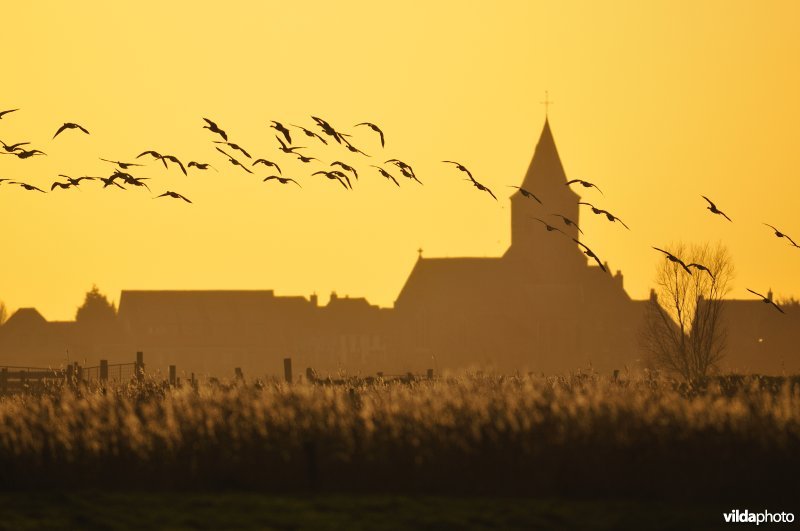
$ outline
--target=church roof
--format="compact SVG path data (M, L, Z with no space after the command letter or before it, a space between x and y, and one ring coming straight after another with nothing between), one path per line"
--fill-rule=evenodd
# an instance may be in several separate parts
M521 186L526 189L538 195L559 197L569 190L566 186L567 178L559 155L548 119L546 118L530 164Z
M499 271L505 266L501 258L483 257L436 258L427 258L419 257L396 301L396 306L407 300L419 301L445 294L452 295L453 290L460 290L464 293L479 291L482 287L495 286L499 278L503 278Z
M12 328L16 327L25 328L30 328L40 326L47 324L46 319L34 308L19 308L2 326Z

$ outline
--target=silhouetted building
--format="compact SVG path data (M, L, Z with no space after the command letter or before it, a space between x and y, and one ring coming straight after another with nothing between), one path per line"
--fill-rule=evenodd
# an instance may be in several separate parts
M547 119L521 187L536 193L542 204L517 192L511 196L511 246L501 257L429 258L420 255L392 310L381 309L360 298L332 296L327 306L319 306L316 297L276 297L272 291L122 291L115 326L100 326L94 323L48 323L35 309L19 309L0 330L0 364L55 365L66 359L95 363L101 358L117 361L131 359L134 351L145 351L150 370L174 364L187 371L231 376L235 367L242 367L246 374L281 373L283 357L292 357L297 368L313 367L322 372L345 371L349 373L400 372L480 366L505 371L563 372L591 367L600 371L642 367L646 357L638 343L647 301L634 301L625 292L622 273L604 273L572 239L579 239L579 195L570 188ZM800 371L800 308L792 304L784 317L759 301L726 301L724 318L728 326L728 347L722 369L743 372L778 373ZM536 217L563 231L549 231ZM568 226L556 213L575 222Z

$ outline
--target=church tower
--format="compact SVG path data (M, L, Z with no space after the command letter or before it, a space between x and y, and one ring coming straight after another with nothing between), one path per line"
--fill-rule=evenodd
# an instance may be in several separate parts
M586 258L572 238L578 239L579 234L576 226L568 226L563 219L554 214L561 214L578 225L580 196L567 185L567 179L554 140L547 117L533 156L521 187L535 195L542 201L541 205L534 198L525 197L519 190L511 196L511 245L505 255L506 259L516 262L535 273L560 281L586 267ZM543 223L533 218L539 218L552 226L564 232L548 231Z

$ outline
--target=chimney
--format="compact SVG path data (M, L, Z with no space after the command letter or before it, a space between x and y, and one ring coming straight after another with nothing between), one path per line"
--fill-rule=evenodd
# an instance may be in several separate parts
M316 293L313 293L310 297L310 302L314 308L318 306L318 297Z

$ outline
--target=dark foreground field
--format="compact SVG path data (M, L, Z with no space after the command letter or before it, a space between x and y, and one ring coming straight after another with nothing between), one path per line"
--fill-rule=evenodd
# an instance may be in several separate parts
M46 527L197 528L389 528L643 528L722 526L722 512L739 509L800 512L796 494L800 489L800 385L794 380L734 379L696 388L679 387L669 381L644 378L616 381L590 376L563 378L464 377L423 382L335 386L243 383L171 389L155 382L105 388L80 387L0 398L0 495L4 525L11 529Z
M509 530L554 529L714 529L723 528L722 513L732 509L728 505L716 504L648 502L625 500L605 500L601 501L482 497L343 496L339 495L281 497L249 492L195 492L169 493L80 491L71 493L56 492L0 494L0 530L73 529L194 529L221 530L225 529L298 530L388 530L403 529L426 530L496 529Z

